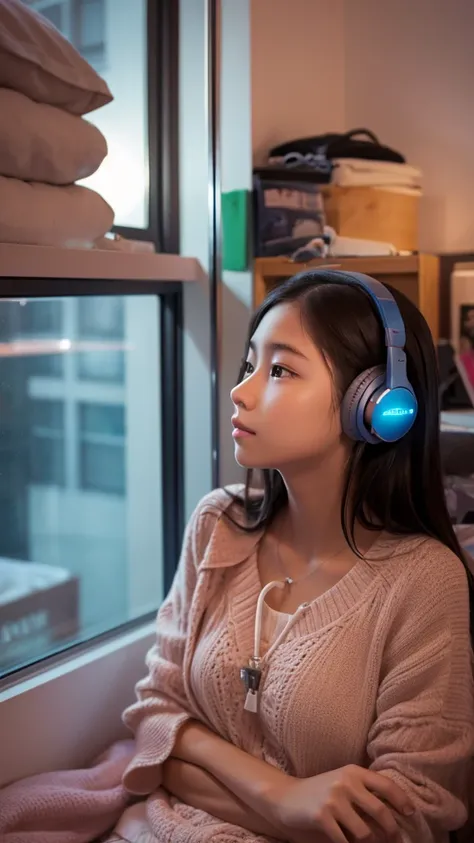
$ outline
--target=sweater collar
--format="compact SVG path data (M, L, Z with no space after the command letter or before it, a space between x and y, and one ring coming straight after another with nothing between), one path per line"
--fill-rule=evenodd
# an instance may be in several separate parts
M221 513L213 530L202 561L199 567L203 570L232 567L248 559L254 552L264 533L263 528L253 532L247 532L237 527L226 517L225 513Z

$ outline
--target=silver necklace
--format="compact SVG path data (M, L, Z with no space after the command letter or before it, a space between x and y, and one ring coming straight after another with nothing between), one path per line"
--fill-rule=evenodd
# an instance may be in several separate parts
M280 570L282 572L284 581L290 586L299 584L303 582L315 573L323 568L326 564L342 555L347 548L347 545L335 553L325 557L314 565L304 574L296 579L295 579L287 574L281 556L281 538L277 533L276 537L277 543L277 559Z

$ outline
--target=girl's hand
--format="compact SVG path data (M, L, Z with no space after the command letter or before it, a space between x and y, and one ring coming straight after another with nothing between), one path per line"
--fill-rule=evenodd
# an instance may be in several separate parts
M401 843L401 832L391 809L406 816L414 813L413 805L403 790L389 778L354 765L345 767L307 779L288 778L286 783L272 794L274 821L289 828L304 831L314 830L322 833L333 843L351 843L355 841L372 841L377 839L371 820L375 820L376 827L381 829L382 839ZM365 821L361 815L367 815L369 822Z

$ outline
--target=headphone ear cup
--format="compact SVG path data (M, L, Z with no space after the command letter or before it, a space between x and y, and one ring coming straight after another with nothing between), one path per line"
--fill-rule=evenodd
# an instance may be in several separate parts
M380 442L379 438L373 435L364 425L365 410L369 399L385 382L386 371L384 366L376 366L364 371L356 377L345 393L341 406L341 422L344 433L350 438L356 441L364 441L373 444ZM360 405L363 400L363 406Z

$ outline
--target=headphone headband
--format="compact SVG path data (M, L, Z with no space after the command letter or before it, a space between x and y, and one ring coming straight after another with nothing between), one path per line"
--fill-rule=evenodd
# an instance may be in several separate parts
M315 274L325 275L330 280L358 287L368 295L375 306L383 327L387 354L386 366L375 366L359 374L347 390L341 405L342 428L350 438L374 444L381 442L394 442L403 437L412 427L416 418L418 406L414 391L407 378L405 346L406 336L404 322L394 297L382 283L362 273L320 268Z
M385 334L385 343L387 347L404 348L406 340L405 327L398 307L393 296L381 282L362 273L335 270L345 283L362 288L367 292L377 309L383 325Z

